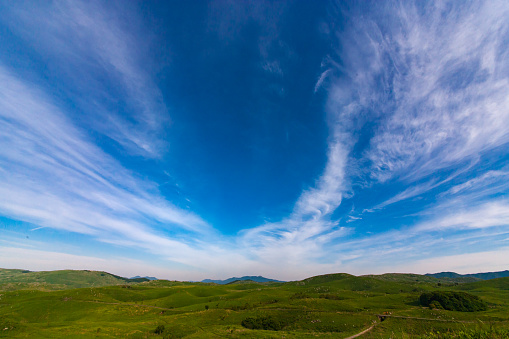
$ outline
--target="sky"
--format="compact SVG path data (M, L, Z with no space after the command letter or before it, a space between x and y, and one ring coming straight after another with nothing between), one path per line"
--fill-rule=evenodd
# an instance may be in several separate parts
M504 0L476 1L164 1L1 1L0 6L0 267L36 270L75 269L103 270L124 276L152 276L174 280L226 279L233 276L260 275L279 280L296 280L320 274L343 272L358 275L390 272L431 273L443 271L474 273L509 269L509 3Z

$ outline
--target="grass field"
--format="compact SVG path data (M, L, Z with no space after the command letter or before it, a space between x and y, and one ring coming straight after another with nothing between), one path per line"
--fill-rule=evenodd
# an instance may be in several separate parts
M445 283L435 278L417 275L388 274L379 276L354 276L346 274L330 274L287 283L254 283L246 282L223 285L167 281L163 280L135 282L101 272L78 271L24 272L17 270L0 270L0 337L53 338L85 338L108 337L145 338L309 338L313 337L346 338L373 327L360 338L509 338L509 278L504 278L460 284L452 282ZM419 305L419 295L426 291L462 291L478 296L490 305L485 312L459 312L425 308ZM276 324L279 331L246 329L241 323L247 318ZM377 315L386 315L382 322Z

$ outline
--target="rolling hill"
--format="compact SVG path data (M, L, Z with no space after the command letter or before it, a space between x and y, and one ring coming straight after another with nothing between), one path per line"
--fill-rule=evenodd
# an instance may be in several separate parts
M149 280L145 278L130 279L100 271L78 270L69 270L47 271L34 272L26 270L16 269L0 269L0 290L31 289L54 290L90 287L96 287L137 283Z
M70 337L191 338L227 337L236 338L306 338L315 337L344 338L361 333L367 338L418 338L422 339L483 338L509 338L509 277L465 283L446 283L438 278L412 274L391 274L358 276L342 273L320 275L297 281L274 283L261 283L248 280L238 280L225 284L155 280L134 281L104 272L88 271L76 271L32 272L20 270L0 270L0 337L23 337L66 338ZM420 303L421 296L427 293L444 296L471 295L488 305L486 311L464 312L440 309L432 305L425 307Z

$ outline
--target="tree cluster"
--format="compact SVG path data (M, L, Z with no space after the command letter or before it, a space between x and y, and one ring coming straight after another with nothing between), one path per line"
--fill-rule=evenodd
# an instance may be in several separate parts
M463 292L442 291L432 292L421 293L420 300L421 305L432 308L466 312L483 311L487 309L487 304L477 296Z
M242 326L249 329L258 329L278 331L282 329L282 325L280 321L277 320L270 316L256 317L258 318L249 317L245 319L241 322Z

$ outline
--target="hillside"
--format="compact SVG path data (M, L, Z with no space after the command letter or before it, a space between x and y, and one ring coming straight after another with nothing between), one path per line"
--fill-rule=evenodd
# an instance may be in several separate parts
M341 273L316 276L302 280L283 283L261 283L245 280L222 284L184 282L161 280L135 282L103 272L77 271L31 272L16 270L0 270L3 287L12 283L11 291L4 289L0 292L0 337L35 337L58 338L78 337L171 338L308 338L312 337L345 338L368 330L365 338L508 338L509 334L509 277L462 284L438 284L437 278L407 274L393 274L358 276ZM450 311L430 306L424 307L420 302L422 295L473 296L489 306L485 311L470 312ZM43 289L38 285L43 278L55 284ZM113 282L113 286L90 287L108 281ZM73 289L68 288L74 284L88 287ZM26 282L39 276L40 282ZM21 285L14 281L24 280Z
M129 279L111 274L106 272L82 270L69 270L47 271L34 272L26 270L12 269L0 269L0 290L36 289L51 290L70 289L75 288L108 286L143 282L149 280L145 278Z
M509 277L504 277L502 278L498 278L494 279L477 281L475 282L458 285L456 288L460 290L487 290L491 289L494 290L509 291Z
M363 277L369 277L381 280L388 281L398 282L413 283L417 282L418 283L438 283L440 280L434 277L423 275L414 274L392 273L385 273L387 274L375 275L366 275Z

